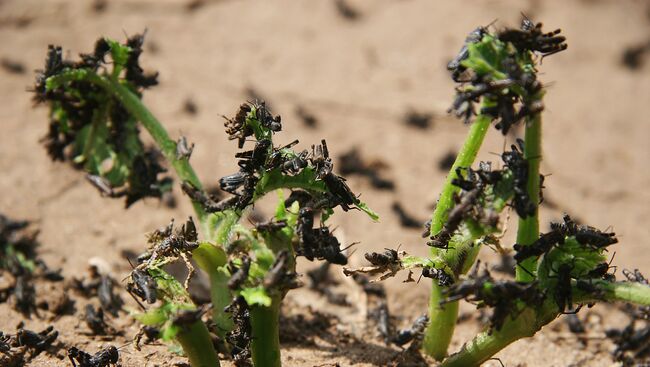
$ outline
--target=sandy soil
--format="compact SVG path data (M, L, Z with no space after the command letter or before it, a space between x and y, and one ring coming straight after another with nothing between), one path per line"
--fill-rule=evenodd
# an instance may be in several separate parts
M13 217L34 220L40 228L41 256L54 267L63 266L66 277L83 273L91 256L105 259L120 280L129 269L121 255L122 250L142 251L145 244L143 233L192 212L178 191L179 206L172 210L151 199L124 212L122 202L103 199L71 167L51 163L37 140L46 132L46 108L34 109L27 89L32 82L32 70L41 68L47 44L61 44L71 57L89 50L99 35L119 38L147 29L148 47L142 61L148 69L159 71L161 84L146 94L145 101L174 136L184 134L197 145L191 160L205 183L236 170L233 156L236 146L223 134L221 115L232 115L252 87L283 117L285 129L279 140L288 142L299 136L304 147L325 137L334 156L356 146L369 159L380 159L389 165L385 175L398 183L395 192L374 190L364 178L350 177L349 184L373 208L382 215L381 224L373 224L359 212L336 216L335 222L348 241L362 241L351 262L360 263L365 250L402 245L402 250L421 255L428 253L417 231L402 229L390 206L398 200L415 216L425 220L445 178L437 162L462 142L466 127L446 114L454 90L445 68L470 30L498 19L497 26L518 24L521 11L553 28L561 26L568 39L569 50L544 61L542 78L548 85L544 126L545 133L543 171L547 175L545 196L557 206L543 208L543 222L558 218L564 210L597 227L613 226L622 243L616 246L616 265L646 269L650 255L645 249L650 233L649 121L650 71L648 64L633 72L620 65L624 48L647 41L650 34L650 5L643 1L466 1L442 2L407 0L349 1L360 12L357 20L349 20L339 15L332 1L208 1L196 10L188 10L186 1L158 0L113 0L99 13L86 1L0 0L0 57L23 63L27 72L18 75L0 68L0 123L4 129L0 141L0 211ZM333 307L307 288L289 294L288 318L311 308L340 317L311 345L290 342L282 351L286 366L348 365L385 366L397 352L364 329L363 302L359 288L345 282L341 286L357 304L351 308ZM608 366L614 364L606 352L612 345L605 341L579 342L559 320L531 339L519 341L497 355L508 366ZM398 279L387 282L389 304L401 326L426 310L428 283L405 287ZM139 353L127 345L121 358L124 366L168 365L184 359L172 356L165 346L149 346ZM60 331L62 342L96 351L104 342L83 335L78 316L65 316L52 324ZM434 114L433 127L423 130L404 125L403 116L410 109ZM451 348L455 350L480 328L475 321L461 322ZM501 152L505 140L497 131L490 132L481 159L495 159L489 152ZM0 330L12 331L20 316L4 304L0 305ZM306 128L295 115L296 106L303 106L318 118L317 128ZM138 329L124 316L111 322L124 326L127 335L113 343L126 343ZM43 355L33 362L34 366L64 366L67 362ZM183 103L192 98L199 110L195 116L183 112ZM618 319L603 306L592 312L608 315L603 321L609 326ZM46 320L27 320L27 326L37 328ZM343 341L331 338L342 330L350 335ZM592 329L595 336L602 335L602 326ZM484 254L489 260L495 257L486 250Z

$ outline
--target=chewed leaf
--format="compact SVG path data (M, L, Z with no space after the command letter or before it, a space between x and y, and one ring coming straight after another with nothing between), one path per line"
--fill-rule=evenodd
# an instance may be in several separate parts
M359 209L366 213L373 221L378 222L380 218L378 214L367 206L367 204L362 202L358 202L356 205Z
M401 258L402 265L405 269L409 269L413 268L433 266L434 264L432 260L428 258L411 255L407 255Z
M249 306L253 306L256 305L268 307L272 305L272 300L270 296L266 292L264 287L259 286L252 288L244 288L240 293L241 296L243 296Z
M181 304L192 304L191 298L181 283L175 278L160 267L150 264L147 269L148 273L156 280L157 286L163 296L162 298L166 301Z
M493 37L486 34L480 42L468 44L469 57L461 62L463 66L473 70L479 75L484 75L489 74L499 79L503 79L507 76L499 70L501 67L503 58L506 54L506 45Z
M312 168L306 167L299 174L293 175L284 175L280 169L274 169L267 173L265 173L256 186L255 197L260 197L272 191L283 188L290 189L303 189L315 192L326 192L327 190L325 185L323 182L316 179L316 174Z

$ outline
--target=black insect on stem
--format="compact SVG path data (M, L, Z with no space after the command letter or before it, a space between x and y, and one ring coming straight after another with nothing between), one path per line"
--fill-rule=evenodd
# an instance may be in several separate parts
M565 243L565 233L559 229L555 228L548 232L540 235L539 239L528 245L515 244L513 247L516 252L514 258L518 264L531 257L538 257L550 251L554 246Z
M233 119L230 119L224 116L225 121L224 125L226 129L226 132L231 140L238 139L238 146L241 150L245 142L245 139L253 134L253 129L246 123L247 115L251 112L252 108L251 104L246 103L242 103L240 106L238 111Z
M242 185L243 187L247 174L241 171L233 174L222 177L219 181L220 187L222 190L232 194L238 194L238 190Z
M463 74L467 69L461 64L463 60L467 59L469 56L469 52L468 45L474 43L480 42L484 36L488 33L487 27L479 26L468 34L463 45L458 53L447 65L447 69L452 72L452 79L457 82L467 81L467 77L463 78Z
M268 290L279 289L283 291L300 287L302 285L298 280L298 274L290 269L289 264L291 254L290 254L288 250L281 250L276 256L276 258L273 264L265 276L263 283L264 287Z
M244 283L247 279L252 261L248 256L244 256L241 260L241 265L237 268L232 261L229 267L232 275L228 282L228 288L232 290L239 289Z
M561 31L559 28L545 34L542 30L542 23L538 23L534 24L530 19L524 17L520 30L514 29L507 29L498 33L497 37L504 42L511 42L519 51L526 51L539 52L544 57L563 51L567 49L566 37L559 35Z
M448 218L440 232L435 235L430 237L430 241L426 242L428 246L441 249L449 249L449 242L453 234L459 227L462 221L467 218L470 212L473 208L481 192L481 187L477 187L464 193L459 197L456 195L454 200L458 203L449 211Z
M573 308L573 294L571 282L572 278L571 272L574 268L574 265L567 263L561 263L554 276L548 276L555 279L555 283L553 291L553 297L560 313L565 313L566 308L570 310ZM579 310L580 306L576 310L567 312L570 313L575 313Z
M347 265L347 258L342 252L339 241L333 236L328 227L323 226L314 228L314 210L308 206L300 209L298 217L296 230L299 240L299 245L296 251L297 255L303 256L312 262L315 258L324 259L331 263L342 265Z
M597 249L604 248L618 242L617 238L615 237L615 233L611 232L603 232L592 227L580 226L574 234L576 241L583 245L593 247L591 248Z
M423 267L422 269L421 276L427 278L437 280L437 284L442 287L446 287L451 286L454 282L454 278L445 272L444 270L431 267Z
M382 253L373 252L364 254L365 259L373 265L378 266L387 266L395 263L399 261L399 256L397 251L393 249L384 249L386 250Z
M237 196L233 196L220 201L215 197L202 190L198 189L188 181L184 181L181 185L183 192L190 197L191 200L200 204L207 213L219 212L234 207L239 199Z
M286 227L287 225L287 221L283 219L283 220L274 221L272 220L255 224L255 229L259 232L274 232Z
M481 302L480 304L491 307L494 309L490 319L490 330L500 330L508 316L516 317L521 310L520 301L527 305L532 306L539 304L543 299L544 295L538 289L537 282L527 283L523 283L511 281L496 280L492 278L486 268L480 275L474 274L470 279L455 283L444 292L447 298L440 302L444 304L462 299L465 299L471 302Z
M223 311L231 313L233 321L235 325L234 329L230 331L226 334L226 341L231 345L231 354L236 366L249 366L251 354L250 347L252 336L252 328L250 320L250 311L248 305L242 296L237 296Z
M105 38L101 38L96 41L93 53L87 54L80 54L81 61L76 65L79 67L87 67L96 70L100 66L106 62L105 58L110 52L110 45Z
M532 202L527 190L529 166L528 160L523 156L524 144L523 140L518 139L516 144L511 145L511 150L507 151L502 154L502 159L506 167L512 172L514 180L513 181L514 196L513 205L518 215L522 218L526 218L534 214L536 210L536 206L534 202Z

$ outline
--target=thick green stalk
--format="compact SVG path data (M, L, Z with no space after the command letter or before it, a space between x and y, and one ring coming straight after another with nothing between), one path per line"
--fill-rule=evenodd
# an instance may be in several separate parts
M208 274L210 281L210 289L212 305L213 321L217 327L217 333L220 338L225 338L225 334L232 329L233 325L231 317L224 312L224 308L231 302L232 296L227 286L229 276L222 270L227 261L227 257L223 249L210 243L203 242L199 244L199 247L193 251L192 256L200 268Z
M279 335L279 320L281 297L275 296L270 307L256 306L251 307L251 324L254 336L251 343L251 350L253 363L255 367L281 367L281 361Z
M490 125L492 118L486 115L479 115L472 124L467 137L448 175L432 218L431 229L431 236L439 233L445 224L450 210L454 206L453 196L459 189L451 183L456 176L456 168L461 167L470 167L475 160ZM457 302L446 304L443 310L439 305L442 298L442 288L434 283L430 299L429 308L430 322L426 331L423 347L426 353L439 360L445 357L454 329L458 312L458 306ZM438 256L439 250L434 248L432 252L432 256Z
M538 209L540 185L539 167L542 157L542 124L541 113L538 113L528 119L525 130L524 153L524 157L528 163L527 191L530 198L535 207L534 214L524 219L520 218L518 223L517 240L517 244L528 245L539 239L539 222ZM532 281L536 262L536 258L529 258L522 262L516 269L516 281Z
M452 338L458 314L459 306L458 302L451 302L441 307L440 302L444 297L442 294L443 288L436 283L433 283L429 306L429 324L427 327L423 344L424 352L438 360L442 360L447 354L447 350Z
M491 358L498 352L513 342L519 339L533 336L544 325L553 320L557 316L557 312L552 312L537 315L533 309L527 308L515 319L508 318L500 330L495 330L490 333L486 331L480 333L471 341L465 344L459 352L452 355L441 364L441 367L469 367L480 366L482 363ZM554 306L549 304L551 308ZM557 307L553 308L556 311Z
M191 367L220 367L218 356L213 346L209 332L206 326L201 320L193 324L185 330L181 330L175 337L183 349L184 353L188 356Z
M609 282L601 280L602 281L591 281L590 286L594 287L595 291L586 294L581 288L574 287L573 293L577 302L585 303L601 301L603 300L612 302L617 301L626 302L644 306L650 306L650 286L644 284L633 282Z
M519 339L532 336L544 326L555 319L559 314L557 306L551 298L547 298L542 307L537 310L527 308L515 319L508 318L500 330L490 333L484 332L480 333L470 342L464 345L461 351L451 356L442 363L441 367L467 367L478 366L515 341ZM600 301L617 301L628 302L646 306L650 305L650 287L643 284L628 282L620 282L614 283L603 281L593 281L590 285L594 287L595 292L586 293L575 286L572 291L575 296L576 303L586 303Z

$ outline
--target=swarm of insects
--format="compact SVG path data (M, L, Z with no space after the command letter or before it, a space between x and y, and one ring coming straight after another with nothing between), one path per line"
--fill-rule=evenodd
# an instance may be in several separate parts
M541 83L537 81L535 72L530 70L524 70L514 55L510 53L499 66L500 72L505 76L495 81L493 73L478 72L476 68L468 67L470 52L480 52L481 45L486 45L493 42L493 36L486 27L479 27L470 33L459 53L448 65L454 81L464 83L457 90L456 97L450 109L456 116L462 118L466 124L470 122L477 112L474 106L482 97L485 102L480 110L480 114L487 115L497 121L496 126L504 135L508 133L512 127L527 117L540 113L543 109L543 104L532 97L538 94L542 88ZM521 29L505 29L496 36L501 43L497 47L504 47L508 44L512 45L519 53L534 52L547 56L565 50L567 46L564 37L559 35L560 29L544 34L541 29L542 23L535 24L526 18L522 22Z
M88 179L104 196L116 198L125 197L127 207L146 197L161 197L163 192L169 190L172 180L168 177L161 177L166 170L159 164L159 154L145 148L140 139L136 121L119 99L92 81L86 80L65 81L64 73L89 72L105 75L113 68L113 74L121 78L130 91L139 95L142 90L157 85L157 73L145 73L138 62L143 50L144 34L135 34L123 44L103 38L97 41L92 53L81 54L79 61L64 60L62 47L49 46L44 68L38 73L33 90L35 102L46 104L51 108L49 132L42 140L52 160L69 162L89 174ZM57 78L61 81L54 87L45 83ZM178 152L183 156L189 157L190 148ZM108 171L104 168L109 161L112 167Z
M179 176L183 192L191 199L198 223L190 218L178 227L173 222L148 234L148 250L137 258L125 287L144 311L134 317L144 325L133 340L138 351L142 341L175 341L183 347L192 365L219 365L219 358L230 358L236 366L280 366L279 327L281 302L289 290L302 286L295 262L301 256L310 261L322 260L325 264L308 274L312 287L340 306L351 306L345 294L337 296L327 275L331 265L348 265L349 255L341 233L327 223L336 210L361 210L375 220L379 217L363 203L337 171L326 140L297 151L298 139L279 145L276 138L284 123L251 87L247 92L251 100L240 105L233 118L226 118L224 126L229 139L237 141L236 171L218 179L219 191L231 196L224 198L202 185L189 163L194 147L184 135L173 140L141 102L142 91L157 84L157 74L145 73L139 64L145 35L135 35L122 44L102 37L90 54L82 54L79 61L64 60L62 48L51 46L34 88L35 101L50 105L49 133L43 140L52 159L66 161L87 172L86 180L107 197L124 197L128 206L145 197L161 197L171 186L160 157L164 157ZM459 83L450 111L473 126L456 160L446 159L451 171L424 235L432 251L429 257L417 257L392 248L365 253L368 266L344 270L366 294L368 315L386 344L409 345L392 362L413 365L407 357L421 347L448 366L479 365L515 339L531 335L560 314L573 313L600 300L642 300L648 281L639 271L623 272L628 282L615 282L614 268L604 254L617 240L614 233L575 223L568 215L540 235L538 212L544 177L539 174L544 86L537 78L538 60L568 48L559 30L544 32L541 24L525 18L520 28L492 32L489 25L477 27L467 37L458 54L447 64L452 80ZM61 280L61 275L11 252L20 247L17 234L25 224L0 218L0 266L14 282L0 293L1 302L11 298L15 308L27 315L38 311L32 278L39 276ZM409 328L395 332L385 288L376 282L408 271L403 283L416 283L413 273L421 269L421 279L433 279L430 315L417 318ZM87 296L98 296L101 306L86 305L84 321L94 335L115 334L104 314L117 314L123 305L114 292L115 282L107 275L91 273L91 277L73 281L73 288ZM504 257L513 252L500 246L506 229L500 218L511 207L519 218L513 262L503 262L503 273L511 274L515 266L515 280L494 278L487 269L466 276L484 244ZM453 356L446 351L457 316L454 303L463 298L486 310L488 329ZM489 162L472 165L491 123L504 134L519 134L518 125L523 125L525 141L517 140L501 156L502 168L493 168ZM20 328L14 337L0 334L0 353L9 354L16 345L30 351L30 358L51 348L59 334L51 327L38 333ZM617 345L615 356L626 364L629 358L646 357L649 331L632 326L608 333ZM395 184L376 173L381 164L368 164L354 149L339 162L342 173L365 175L377 189L393 189ZM75 347L68 348L69 361L76 367L106 367L119 362L118 348L107 346L93 355ZM195 264L208 274L210 299L190 296L189 287ZM273 216L260 215L259 200L273 191L279 196ZM165 265L182 259L189 271L183 285L167 271ZM409 216L407 209L396 202L392 209L405 227L420 227L420 221ZM138 135L141 127L149 131L161 152L145 147ZM408 124L422 128L430 125L430 116L407 116ZM313 124L305 106L298 113L307 124ZM638 318L648 318L647 308L639 310ZM252 227L241 222L248 214Z

